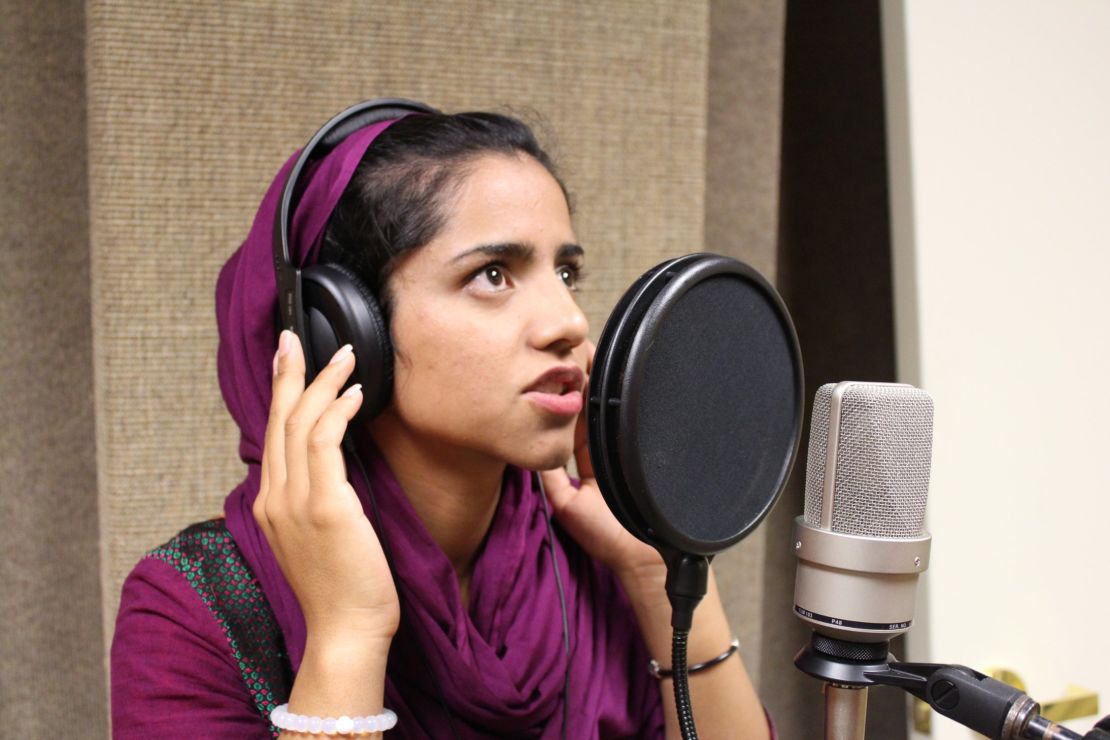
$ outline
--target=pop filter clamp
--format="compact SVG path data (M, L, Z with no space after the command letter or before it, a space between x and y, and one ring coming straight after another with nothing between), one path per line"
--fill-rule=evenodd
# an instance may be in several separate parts
M750 266L719 254L695 253L665 261L640 277L620 299L601 333L591 370L588 409L589 446L597 482L609 508L628 531L660 552L667 567L666 589L672 608L674 686L683 738L696 738L686 682L685 642L695 608L706 593L709 560L750 533L769 513L786 483L799 448L804 405L801 351L788 311L773 287Z

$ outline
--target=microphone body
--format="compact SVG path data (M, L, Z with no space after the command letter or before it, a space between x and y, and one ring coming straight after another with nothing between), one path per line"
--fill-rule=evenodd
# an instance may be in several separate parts
M843 382L822 386L815 397L808 454L805 513L795 521L793 545L798 561L794 611L820 634L847 642L882 643L907 630L913 621L918 576L927 568L931 537L923 530L932 448L932 401L926 392L905 384Z
M813 642L797 656L796 666L825 683L826 740L863 740L868 680L862 670L887 665L889 640L909 629L913 621L918 576L927 569L931 537L923 530L931 460L933 404L928 394L907 384L844 382L820 387L814 400L808 456L804 515L796 518L792 544L798 559L794 612L815 631Z

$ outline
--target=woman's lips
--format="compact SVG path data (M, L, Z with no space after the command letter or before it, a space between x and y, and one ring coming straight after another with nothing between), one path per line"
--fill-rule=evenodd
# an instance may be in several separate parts
M529 391L524 394L530 401L549 413L564 416L575 416L579 414L583 406L583 399L581 391L573 390L561 394L536 391Z
M562 416L574 416L580 413L583 406L582 390L585 384L585 374L579 367L567 365L552 368L539 376L533 382L524 392L525 396L542 409L550 413Z

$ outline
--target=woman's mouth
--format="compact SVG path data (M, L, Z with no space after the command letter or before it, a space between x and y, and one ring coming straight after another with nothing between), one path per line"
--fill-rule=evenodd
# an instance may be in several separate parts
M524 395L533 403L545 411L560 416L576 416L581 412L583 405L583 396L582 392L585 382L584 371L574 366L562 366L550 370L541 375L525 390Z
M561 394L545 393L534 391L530 391L525 394L534 404L553 414L564 416L575 416L580 413L583 405L582 393L578 391L571 391Z

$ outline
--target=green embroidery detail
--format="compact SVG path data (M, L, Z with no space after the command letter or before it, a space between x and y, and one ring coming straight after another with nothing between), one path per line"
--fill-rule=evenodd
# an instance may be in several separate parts
M289 695L292 683L291 667L278 624L257 580L249 569L222 519L192 525L162 546L151 551L147 555L166 562L185 577L216 619L227 638L230 649L237 662L244 681L261 715L269 721L270 712ZM270 725L272 737L277 738L281 731Z

